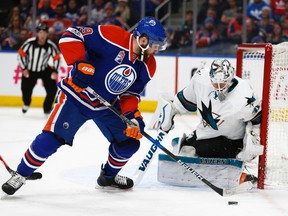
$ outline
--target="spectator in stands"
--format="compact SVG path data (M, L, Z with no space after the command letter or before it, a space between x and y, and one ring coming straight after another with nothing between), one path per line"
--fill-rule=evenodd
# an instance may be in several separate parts
M43 0L43 6L39 8L37 12L37 16L39 17L43 14L48 15L48 17L49 19L54 18L56 14L54 9L51 6L51 0Z
M118 16L127 24L128 28L130 28L134 26L140 19L139 13L129 6L128 1L129 0L118 0L118 5L115 10L116 17L117 16Z
M277 22L283 22L285 18L286 9L285 6L285 0L271 0L270 3L270 5L272 12L273 19Z
M258 26L258 22L251 18L247 18L246 21L247 40L246 42L249 43L261 43L265 42L265 38L263 38L263 36L264 35L260 34L257 24Z
M207 10L207 13L205 18L203 21L203 24L205 24L205 19L208 18L209 17L213 19L214 21L215 28L218 30L220 21L220 18L219 20L217 13L218 15L218 11L217 8L211 7L210 6Z
M221 4L220 5L220 0L206 0L201 6L199 12L197 16L197 20L198 24L203 25L204 23L205 18L210 17L214 19L214 21L218 21L217 22L220 20L222 12L223 12L223 8ZM208 10L213 11L215 11L212 13L216 13L212 16L210 15L206 15L209 13Z
M20 9L16 6L15 6L11 8L8 15L5 19L8 24L10 23L12 18L15 17L21 16L20 15ZM20 18L21 20L21 17Z
M181 30L185 32L185 31L192 32L193 32L193 11L191 10L187 10L185 14L185 18L182 24L182 28Z
M261 19L262 9L263 7L267 7L271 8L270 7L265 1L261 0L253 0L253 2L249 4L248 4L246 13L248 17L249 17L258 21L262 20Z
M261 20L259 21L258 22L258 26L260 33L260 34L264 35L262 36L265 42L266 38L272 37L271 36L273 29L273 25L274 21L272 17L271 16L271 8L266 6L262 8Z
M283 29L280 23L276 22L273 25L273 31L271 37L270 36L267 40L268 43L277 44L287 41L287 37L286 39L283 34Z
M27 39L28 39L29 35L28 33L29 33L27 29L26 28L22 28L20 31L18 41L17 39L16 44L13 45L13 49L16 50L18 50Z
M213 18L209 17L207 17L204 22L204 28L198 31L197 30L196 39L196 46L199 47L206 47L216 43L220 38L219 32L216 30L215 26L215 22Z
M236 0L227 0L228 6L228 8L224 10L221 16L221 22L227 24L228 26L228 24L232 19L237 17L237 10L238 6L241 6L239 5L238 5Z
M185 14L185 18L183 21L181 28L175 31L173 31L173 40L172 47L178 47L190 46L192 45L193 29L193 11L191 10L187 10Z
M104 7L105 15L104 19L102 19L99 23L99 24L104 25L116 25L121 27L122 28L127 30L128 28L127 24L119 17L117 17L114 13L114 8L111 2L107 2Z
M52 41L54 44L58 46L59 39L59 35L57 35L55 28L52 26L48 28L48 39Z
M69 19L72 24L72 25L76 25L78 21L80 15L80 11L78 7L77 2L76 0L69 0L66 10L65 15L65 17Z
M50 3L49 4L52 9L55 10L57 6L58 5L63 3L63 0L49 0ZM41 8L46 4L46 0L39 0L38 5L39 10Z
M104 19L105 15L104 6L104 1L102 0L95 0L94 3L93 9L91 11L91 22L92 24L96 24L100 22L100 21Z
M167 39L167 48L166 48L167 50L172 49L174 49L179 48L179 44L177 40L176 39L175 34L176 32L170 27L165 27L165 31Z
M5 31L2 35L2 36L4 39L2 42L2 49L5 50L9 50L14 48L12 47L16 44L18 39L19 39L20 31L22 29L22 25L20 15L12 17L8 26L5 30Z
M36 17L35 23L33 23L33 9L31 6L29 13L29 15L24 23L23 27L27 29L29 33L29 36L27 37L32 37L33 33L33 31L37 25L41 22L47 21L49 18L47 14L43 13L40 17Z
M190 32L185 32L181 30L174 30L170 27L166 27L165 30L167 37L167 46L168 50L171 49L175 49L183 47L187 47L192 45L192 36Z
M237 14L236 18L233 18L229 23L227 29L227 39L232 42L236 44L238 44L242 42L242 34L243 16L243 9L242 7L238 7L237 10Z
M219 30L222 36L226 38L227 36L227 30L228 26L232 19L235 19L237 16L237 9L239 5L238 5L236 0L227 0L228 8L224 10L222 14L220 19L220 23Z
M68 27L72 26L72 22L65 16L65 9L63 4L58 4L55 11L56 13L55 18L49 19L47 22L49 27L53 26L55 30L57 35L60 37L63 33Z
M31 5L29 0L20 0L20 2L18 6L19 10L22 23L24 23L29 15L30 11Z
M80 15L77 25L86 25L88 22L88 12L87 5L86 7L85 5L81 7L80 11ZM89 24L91 24L90 22Z

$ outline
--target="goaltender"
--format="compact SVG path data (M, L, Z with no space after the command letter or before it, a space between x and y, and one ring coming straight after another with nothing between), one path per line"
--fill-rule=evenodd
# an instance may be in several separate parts
M209 67L199 69L193 76L189 84L175 95L173 101L161 98L158 107L160 106L159 112L154 114L151 125L156 125L153 121L158 123L158 127L166 132L174 128L174 116L177 114L186 114L197 112L201 120L194 131L188 136L184 135L174 147L173 152L181 156L212 158L232 158L246 162L251 160L263 153L263 147L260 143L259 128L261 121L261 101L258 99L249 83L235 75L235 69L227 59L215 59ZM240 179L243 182L249 180L258 180L252 175L243 173Z

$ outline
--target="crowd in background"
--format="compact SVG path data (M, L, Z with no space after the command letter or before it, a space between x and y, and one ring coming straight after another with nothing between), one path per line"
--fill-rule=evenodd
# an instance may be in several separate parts
M32 0L10 0L12 1L2 1L2 10L0 9L0 44L2 50L17 50L26 39L33 36L33 26L36 26L39 22L47 22L49 29L49 38L57 44L59 37L68 27L73 25L100 24L110 24L117 25L127 30L134 26L140 19L141 9L141 0L92 0L91 16L88 20L88 13L87 0L37 0L37 15L35 25L33 25L32 12ZM247 39L247 43L259 43L264 42L277 44L288 40L288 0L250 0L247 6L247 10L243 12L243 1L239 0L203 0L199 6L197 17L197 30L195 34L197 48L208 47L223 41L229 43L238 44L242 42L243 13L247 15L246 21ZM168 49L176 49L180 47L187 47L192 45L193 35L193 10L187 10L181 26L174 28L165 24L168 40ZM155 8L164 0L145 0L145 16L154 16ZM182 1L172 0L172 13L177 13ZM3 6L9 9L3 11Z
M243 9L243 1L235 0L205 0L201 6L197 15L197 30L195 36L197 48L208 47L221 42L222 43L238 44L243 42L242 34L243 32L243 14L246 14L246 31L247 37L245 42L250 43L268 43L277 44L288 40L288 0L250 0L245 12ZM169 44L170 48L177 48L185 46L191 46L193 37L193 11L191 10L186 11L185 19L181 28L182 29L173 29L167 26L167 33L169 40Z

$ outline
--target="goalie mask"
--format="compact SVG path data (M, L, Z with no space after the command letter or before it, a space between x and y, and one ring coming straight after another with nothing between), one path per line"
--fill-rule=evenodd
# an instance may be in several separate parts
M217 59L212 62L210 72L210 76L211 82L217 93L220 101L222 101L226 98L229 88L232 84L232 79L234 78L235 74L235 69L227 59Z

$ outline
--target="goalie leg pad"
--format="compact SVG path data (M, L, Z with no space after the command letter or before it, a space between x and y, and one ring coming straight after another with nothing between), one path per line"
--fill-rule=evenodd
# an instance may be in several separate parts
M240 161L234 159L224 158L226 159L214 158L205 158L178 156L180 160L188 164L192 168L196 170L203 176L213 184L219 186L217 187L230 188L235 187L239 185L239 179L243 171L243 167L244 163ZM171 185L193 187L202 187L205 185L199 179L190 173L167 155L163 154L159 154L158 169L158 173L157 180L160 182Z

